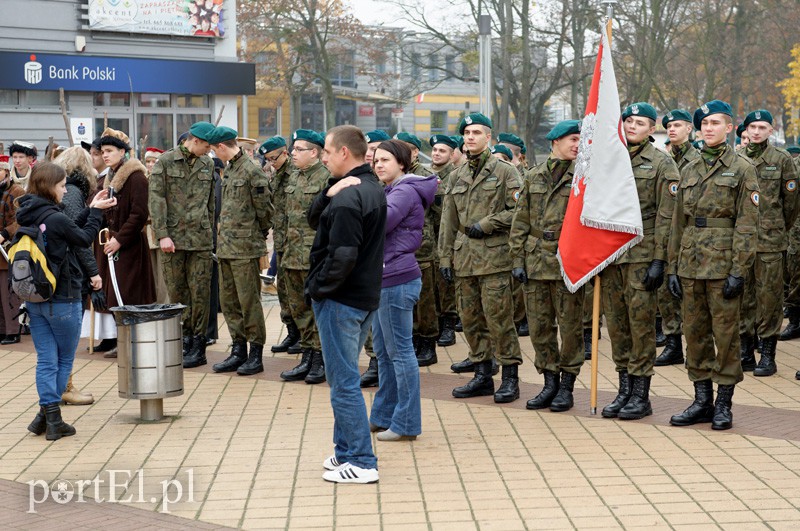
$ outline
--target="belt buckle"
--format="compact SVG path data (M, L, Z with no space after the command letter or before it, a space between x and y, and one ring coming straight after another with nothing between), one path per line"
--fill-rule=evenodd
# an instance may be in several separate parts
M555 232L553 231L543 231L543 239L547 241L554 241L555 239Z
M695 220L695 227L702 228L707 227L707 218L705 217L696 217Z

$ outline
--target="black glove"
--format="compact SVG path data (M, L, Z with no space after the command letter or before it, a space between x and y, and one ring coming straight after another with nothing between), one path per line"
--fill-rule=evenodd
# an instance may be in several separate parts
M672 296L677 299L682 299L682 289L680 280L677 275L670 274L668 277L668 289Z
M469 238L478 239L482 239L485 235L484 231L480 227L479 223L476 223L471 226L466 228L466 234Z
M442 267L440 269L440 273L444 280L448 283L453 283L454 279L454 273L452 268Z
M90 296L93 308L98 311L103 311L107 310L107 304L105 296L103 290L94 290L90 292Z
M643 283L646 291L653 291L657 289L662 285L664 278L664 270L666 263L665 261L656 259L657 260L652 260L647 270Z
M512 269L511 274L514 279L523 284L527 284L528 278L524 268L520 267Z
M744 278L730 275L727 278L723 287L723 295L724 299L732 299L737 297L743 292L744 286Z

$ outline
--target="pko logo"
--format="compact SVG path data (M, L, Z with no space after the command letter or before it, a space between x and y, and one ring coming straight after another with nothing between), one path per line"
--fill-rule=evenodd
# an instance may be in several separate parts
M25 63L24 68L24 77L25 81L32 85L36 85L42 81L42 64L36 61L36 56L32 54L29 62Z

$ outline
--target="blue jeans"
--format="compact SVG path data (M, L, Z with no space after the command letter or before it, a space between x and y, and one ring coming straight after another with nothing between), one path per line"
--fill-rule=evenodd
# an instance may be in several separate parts
M79 340L83 312L81 302L60 302L26 303L32 339L37 353L36 382L40 405L59 403L71 373L76 350Z
M336 458L341 463L347 462L361 468L377 468L377 460L373 451L365 403L360 386L360 375L358 365L358 358L367 336L375 312L360 310L328 299L312 303L323 354L327 379L330 389L330 398L334 416L333 438Z
M375 396L371 413L370 422L375 425L388 428L393 432L402 435L414 436L421 434L421 414L419 369L412 341L413 309L419 298L422 282L419 278L403 284L382 289L378 317L373 322L373 346L378 360L379 376L379 388Z

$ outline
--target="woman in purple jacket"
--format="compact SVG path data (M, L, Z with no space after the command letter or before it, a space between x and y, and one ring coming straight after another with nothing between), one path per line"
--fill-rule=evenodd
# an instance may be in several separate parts
M406 173L412 165L410 149L400 140L388 140L379 145L373 157L374 172L386 186L387 214L380 307L372 326L373 345L378 359L379 375L379 388L375 396L370 417L371 431L378 431L377 439L383 441L412 440L421 433L421 417L419 371L412 342L413 308L419 298L421 287L421 272L414 254L421 244L425 211L434 201L437 188L437 176L423 177Z

